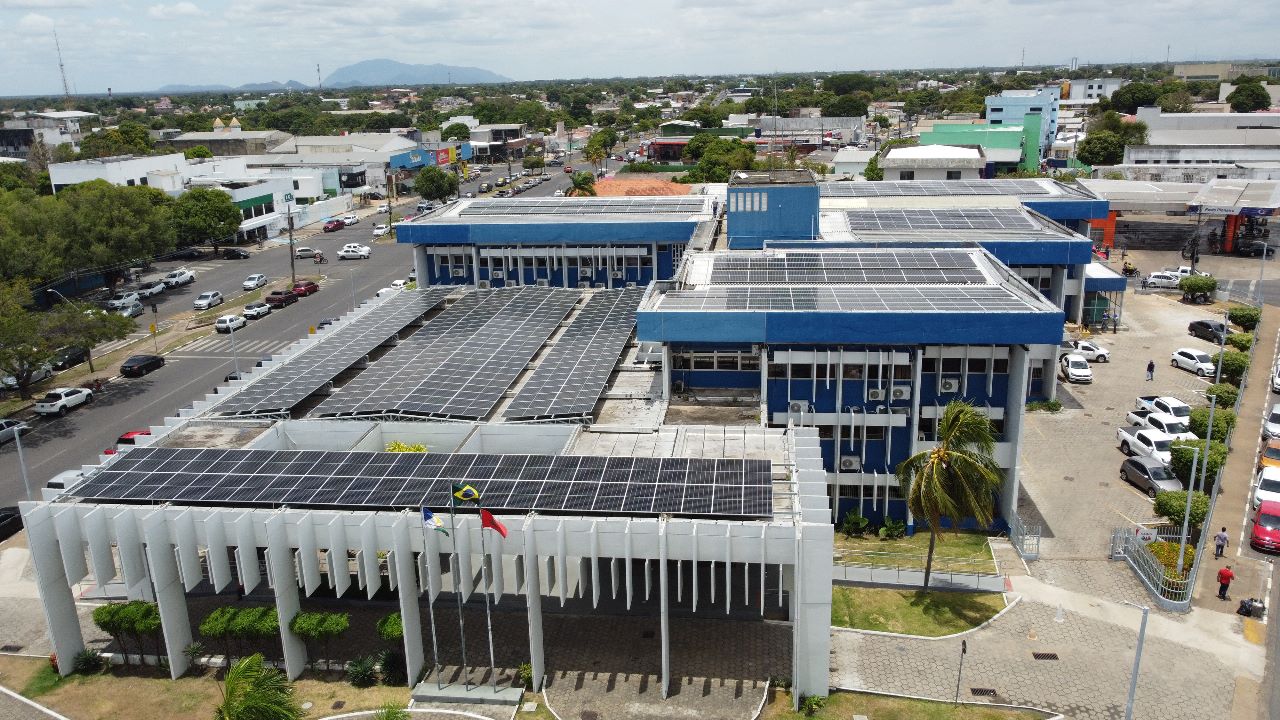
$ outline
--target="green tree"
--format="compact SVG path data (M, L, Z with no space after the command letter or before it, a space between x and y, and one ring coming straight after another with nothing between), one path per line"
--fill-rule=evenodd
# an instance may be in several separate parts
M1229 409L1214 409L1213 418L1213 437L1220 440L1225 439L1235 426L1237 419L1235 413ZM1210 412L1208 407L1203 408L1196 408L1191 411L1189 422L1190 431L1202 439L1206 437Z
M112 185L104 180L95 180L63 189L45 205L47 227L43 232L53 250L61 255L66 266L74 268L116 265L123 261L153 257L174 248L175 235L170 215L174 200L158 189L138 186L126 187Z
M1215 366L1221 364L1221 379L1238 387L1249 367L1249 353L1232 350L1225 350L1224 352L1215 354L1212 360Z
M532 170L537 169L541 169L545 167L545 161L542 156L532 155L527 155L522 160L522 166L526 169Z
M414 182L414 191L426 200L442 201L457 193L460 186L456 175L445 171L437 167L426 167L419 172Z
M232 643L234 636L232 629L232 624L238 612L237 608L230 606L221 606L216 608L211 612L199 623L198 630L201 636L209 640L222 643L225 661L229 662L232 656Z
M208 158L212 158L213 155L209 148L203 145L196 145L183 151L184 157L187 159Z
M605 149L598 143L589 142L582 152L583 158L594 166L600 166L606 157Z
M1239 113L1249 113L1267 109L1271 104L1270 96L1267 91L1262 85L1255 81L1238 85L1226 98L1233 111Z
M1090 132L1078 145L1077 152L1077 158L1085 164L1094 166L1119 164L1123 159L1125 146L1123 140L1116 134L1106 131Z
M878 158L878 154L872 157L865 168L863 174L864 178L869 181L882 181L884 177L883 169L879 167Z
M1204 391L1206 398L1210 399L1210 403L1216 406L1219 410L1234 408L1239 394L1239 389L1233 385L1224 382L1211 385Z
M682 152L682 160L687 163L692 164L696 164L701 158L703 153L718 137L710 133L696 133L689 141Z
M182 194L174 203L171 213L176 243L181 246L207 243L212 245L227 244L233 240L243 219L243 215L229 194L217 188L195 187Z
M1247 332L1252 332L1260 321L1261 311L1258 307L1238 306L1231 308L1228 312L1228 318L1230 322L1239 326Z
M323 655L326 660L330 662L329 645L332 640L340 636L348 630L350 617L348 613L328 612L298 612L290 622L290 630L303 639L306 644L310 645L317 642L321 644Z
M1170 524L1181 527L1186 511L1187 495L1185 490L1177 491L1160 492L1156 494L1153 510L1155 515L1166 518ZM1200 527L1209 513L1209 496L1202 492L1196 491L1192 493L1190 521L1191 527Z
M1188 113L1194 111L1195 100L1190 93L1184 90L1180 90L1162 95L1158 98L1157 103L1163 112L1168 113Z
M150 155L153 147L148 128L140 123L127 121L120 123L117 127L88 133L80 143L80 159L88 159L122 155Z
M753 96L745 101L744 106L744 112L755 115L766 114L770 111L770 105L767 100L759 96Z
M872 122L877 125L881 129L888 129L891 125L890 121L886 115L878 114L872 118Z
M1190 482L1192 475L1191 465L1194 453L1193 449L1199 448L1199 465L1205 465L1205 440L1175 440L1171 446L1171 460L1169 467L1180 480L1186 485ZM1204 473L1206 478L1212 479L1225 462L1228 450L1226 446L1217 439L1213 439L1208 454L1208 463ZM1197 468L1195 477L1199 477L1201 470Z
M821 110L823 117L862 117L867 113L868 101L859 95L841 95L822 105Z
M589 172L574 172L571 177L572 186L566 194L570 196L596 196L597 194L595 187L595 175Z
M901 462L896 469L896 477L908 501L908 507L916 518L926 520L930 534L923 589L928 588L936 542L944 517L950 519L954 529L964 518L973 517L980 527L987 527L992 522L994 511L994 496L1002 482L1002 473L993 455L995 443L990 419L970 404L960 401L951 401L945 408L938 422L937 445L932 449L922 451Z
M1155 106L1160 92L1157 86L1143 82L1132 82L1116 90L1110 98L1111 105L1118 111L1125 114L1135 114L1138 107Z
M468 140L470 137L470 129L466 124L458 122L444 127L441 132L441 140Z
M856 92L871 92L877 87L876 78L860 73L833 74L822 80L822 89L837 95L844 95Z
M93 623L102 631L108 634L120 649L123 655L125 665L129 665L129 653L124 641L129 632L124 615L121 611L126 603L122 602L112 602L95 608L92 614Z
M220 687L221 702L215 709L214 720L297 720L306 715L294 696L294 688L282 672L266 666L262 654L254 654L235 663L228 671Z
M1206 298L1217 289L1217 280L1210 276L1194 275L1181 278L1178 284L1178 289L1182 291L1184 300L1192 301L1198 298Z

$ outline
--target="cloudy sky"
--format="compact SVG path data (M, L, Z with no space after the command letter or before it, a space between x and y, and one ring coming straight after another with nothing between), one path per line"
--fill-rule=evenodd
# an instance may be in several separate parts
M145 0L0 0L0 27L6 28L0 48L0 95L61 93L53 33L57 31L73 93L150 90L166 84L229 84L295 80L314 85L318 62L324 75L341 66L381 56L404 62L477 66L517 79L624 76L1017 64L1025 46L1027 64L1109 62L1164 60L1167 44L1175 61L1275 56L1280 20L1273 0L1230 0L1208 5L1201 0L898 0L767 1L763 0L650 0L641 4L611 0L522 0L499 4L461 0L371 0L184 0L152 3Z

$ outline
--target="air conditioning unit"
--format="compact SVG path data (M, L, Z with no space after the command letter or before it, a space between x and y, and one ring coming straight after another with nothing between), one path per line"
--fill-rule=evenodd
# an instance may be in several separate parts
M539 287L549 287L549 279L537 279L535 284Z
M810 410L808 403L801 401L791 401L788 408L790 413L800 413L809 412Z
M581 289L587 289L591 287L591 282L587 282L583 281L585 282L579 282L578 284L578 288Z
M593 287L599 289L604 288L606 284L602 283L595 283Z
M625 286L625 287L629 288L633 288L637 286L638 285L634 282L627 282Z
M452 277L464 277L465 273L463 269L458 268L456 269L452 269L450 273Z
M622 279L625 274L621 271L612 271L611 274L611 278L616 279Z
M841 456L839 463L839 469L842 471L858 471L861 469L860 458L855 456Z
M960 380L957 378L943 378L940 382L940 392L945 393L955 393L959 392L960 386Z
M593 275L593 270L589 268L579 268L579 278L591 278Z
M869 388L867 391L867 399L870 401L883 401L885 397L885 390L878 388Z
M902 400L910 398L910 388L898 386L900 387L894 387L891 392L891 400Z
M478 289L490 289L491 286L489 281L484 280L480 280L476 283Z

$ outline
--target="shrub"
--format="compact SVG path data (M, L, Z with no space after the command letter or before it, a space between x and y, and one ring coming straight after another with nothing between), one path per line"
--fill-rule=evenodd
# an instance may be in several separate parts
M208 654L205 645L199 641L194 641L186 646L183 652L184 656L190 664L194 665L198 660Z
M652 173L657 171L657 167L652 162L631 162L623 166L619 172Z
M883 525L878 532L879 537L885 539L897 539L903 537L906 531L906 523L890 518L886 518Z
M407 681L407 667L403 651L398 649L389 649L382 652L379 656L379 665L381 669L381 683L388 686L404 686Z
M372 717L372 720L409 720L410 716L407 710L389 702L376 711Z
M403 640L403 629L400 612L393 612L382 618L376 623L376 629L380 638L387 641L399 641Z
M1192 441L1184 440L1176 440L1172 443L1170 468L1182 482L1184 486L1188 486L1192 477L1191 463L1194 458L1193 448L1199 448L1199 465L1205 466L1205 440ZM1211 447L1208 453L1208 462L1203 470L1197 469L1196 478L1202 471L1210 483L1225 462L1228 451L1227 446L1217 438L1211 441Z
M231 626L232 622L237 614L237 609L231 606L217 607L200 622L198 629L201 636L212 641L218 641L222 643L226 660L229 662L232 654L231 644L233 637Z
M790 691L792 684L790 678L780 677L771 677L770 682L775 688L786 691Z
M1250 348L1253 342L1253 335L1250 333L1230 333L1226 338L1226 344L1242 352L1247 352Z
M303 639L306 644L310 645L314 642L321 642L323 649L323 656L326 660L330 659L329 648L330 641L346 632L349 627L349 614L332 612L298 612L290 622L290 630Z
M528 690L533 690L533 673L531 664L527 663L521 663L518 667L516 673L521 686Z
M1194 543L1188 542L1185 547L1183 573L1180 577L1177 573L1179 542L1154 541L1146 546L1165 569L1166 578L1175 579L1184 579L1189 572L1194 562L1195 552Z
M839 529L846 537L862 537L868 530L870 525L870 521L856 512L849 512L844 516Z
M1219 409L1230 409L1234 408L1239 394L1238 388L1228 383L1218 383L1209 386L1204 392L1207 397L1212 396L1211 404L1215 405Z
M102 671L105 667L104 658L97 650L87 648L80 651L74 656L73 665L73 672L81 674L94 674Z
M386 451L399 453L408 452L426 453L428 451L426 445L419 443L411 444L398 441L393 441L386 444Z
M1062 403L1056 399L1045 401L1031 401L1026 404L1026 410L1031 412L1038 411L1042 411L1054 413L1060 412L1062 408Z
M363 656L348 662L346 670L348 682L353 686L359 688L365 688L373 686L377 682L376 659L370 656Z
M1223 441L1236 425L1237 417L1231 409L1218 408L1213 411L1213 438ZM1207 434L1210 411L1208 407L1192 409L1189 421L1190 431L1203 439Z
M1249 357L1247 353L1231 350L1213 355L1213 363L1217 366L1221 356L1221 379L1238 387L1249 367Z
M1172 525L1181 526L1186 508L1186 491L1171 491L1157 493L1153 509L1154 514L1166 518ZM1199 527L1205 519L1209 510L1209 497L1203 492L1193 492L1191 507L1190 527ZM1176 560L1176 550L1174 554Z
M824 708L826 703L826 698L819 696L803 696L800 703L801 709L805 716L811 717L817 714L820 710Z
M1200 296L1205 299L1217 289L1217 280L1210 276L1195 275L1184 277L1179 281L1178 287L1183 293L1184 299L1189 299L1193 300Z
M1259 307L1233 307L1228 312L1228 318L1230 322L1240 327L1246 331L1253 331L1260 321L1261 311Z

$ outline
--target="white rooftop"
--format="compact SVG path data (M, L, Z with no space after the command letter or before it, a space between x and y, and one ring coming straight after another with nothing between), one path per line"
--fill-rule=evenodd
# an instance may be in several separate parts
M940 145L923 145L895 148L889 151L887 157L897 159L977 159L981 157L980 151L974 148Z

